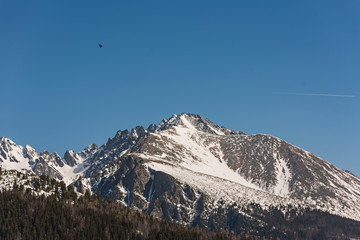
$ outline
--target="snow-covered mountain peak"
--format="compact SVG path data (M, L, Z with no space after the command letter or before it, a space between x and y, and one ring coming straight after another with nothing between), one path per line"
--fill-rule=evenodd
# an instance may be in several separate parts
M0 139L0 143L2 146L6 145L11 146L11 145L15 146L16 145L11 139L7 138L6 138L2 136Z
M60 157L58 153L49 153L49 152L45 150L44 152L40 153L40 157L44 159L47 163L49 163L54 166L59 167L63 167L64 165L64 160Z
M6 155L9 157L14 156L14 154L17 155L16 157L20 156L24 158L28 158L33 159L38 156L38 154L34 148L33 148L29 145L25 145L25 147L18 145L10 139L9 138L1 137L0 140L0 153L3 157L5 160L6 156L4 155Z
M151 124L148 129L154 129L154 131L161 131L166 130L172 128L181 126L181 127L195 130L207 133L218 135L226 135L241 134L245 134L239 131L235 131L216 125L206 118L201 116L202 115L187 113L183 113L179 114L175 114L168 119L163 119L155 128Z
M92 155L97 152L98 148L94 143L90 145L78 154L71 150L66 151L64 158L60 157L58 153L51 153L45 150L39 154L35 149L28 145L22 146L18 145L10 139L1 136L0 141L0 163L1 167L7 170L14 170L22 172L33 173L40 175L45 175L62 180L69 184L76 180L76 178L80 177L90 164L87 160L91 160Z
M94 143L89 145L85 148L84 149L83 151L92 151L98 149L98 146Z
M142 126L137 126L137 127L132 129L131 131L131 135L132 137L138 139L136 138L144 137L148 131Z
M71 150L67 150L64 155L64 159L65 161L69 166L73 166L77 164L81 161L81 158L75 151Z
M85 148L80 152L78 154L81 158L86 159L88 158L96 152L99 148L96 144L92 143L94 144L91 144Z
M33 164L35 161L39 156L39 155L36 150L29 145L25 145L25 147L23 149L23 155L24 157L29 159L30 164Z
M36 150L29 145L27 143L24 148L24 150L25 148L27 152L36 152Z
M33 158L38 155L37 154L35 150L33 150L29 145L27 148L23 148L23 147L18 145L8 138L2 137L0 139L0 160L1 164L5 169L14 170L21 170L19 171L29 168L29 164L33 164Z
M154 199L165 191L165 195L174 197L173 193L166 193L167 185L180 184L178 190L185 191L171 201L179 203L183 197L194 200L199 197L198 192L207 195L211 201L224 200L227 204L240 203L244 206L252 202L259 203L262 207L286 205L291 201L292 203L319 209L342 216L360 220L360 179L339 169L310 153L273 136L262 134L249 135L219 126L199 115L182 113L173 115L168 119L163 119L158 125L152 124L146 129L142 125L129 130L121 130L100 147L93 143L78 153L69 149L62 158L56 153L43 152L39 154L28 145L23 147L4 137L0 137L0 165L6 169L10 169L31 171L38 175L45 175L62 180L68 184L73 184L79 189L88 189L105 197L112 198L151 213L151 204L155 204ZM195 193L187 192L190 187ZM169 199L163 199L167 204ZM184 201L183 206L189 206ZM191 218L185 221L192 222Z
M117 132L114 137L109 139L107 145L109 144L113 144L119 142L121 142L128 139L128 138L132 138L132 140L137 139L141 137L144 137L148 131L147 129L146 129L142 126L137 126L129 131L128 129L122 130L117 131Z

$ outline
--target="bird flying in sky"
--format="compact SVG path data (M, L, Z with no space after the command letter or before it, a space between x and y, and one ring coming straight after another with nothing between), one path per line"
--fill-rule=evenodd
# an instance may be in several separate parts
M104 46L101 44L99 44L99 48L102 48Z

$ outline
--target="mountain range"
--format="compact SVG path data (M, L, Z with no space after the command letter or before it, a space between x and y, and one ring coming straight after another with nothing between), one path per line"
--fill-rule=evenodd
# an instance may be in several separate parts
M213 123L200 115L182 113L163 120L157 125L152 124L146 128L139 126L131 130L118 131L115 136L99 147L93 143L78 153L68 149L62 158L56 153L43 152L39 153L28 145L24 147L18 145L8 138L0 137L0 165L4 169L49 176L75 186L79 192L89 191L103 198L108 198L156 217L187 225L199 226L214 230L226 230L242 233L249 231L259 235L263 232L271 232L279 236L285 237L287 233L273 227L274 217L290 220L309 212L320 212L360 222L360 179L348 171L342 170L313 154L273 136L262 134L247 135L243 132L231 130Z

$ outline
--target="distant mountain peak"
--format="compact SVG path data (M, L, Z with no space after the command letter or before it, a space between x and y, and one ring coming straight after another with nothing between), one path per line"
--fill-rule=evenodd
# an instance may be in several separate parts
M0 137L0 163L3 168L32 172L38 175L45 175L62 180L68 184L73 184L78 189L88 189L104 198L111 198L160 217L171 215L174 220L190 224L203 214L198 212L203 201L210 206L217 201L224 201L225 207L235 203L245 207L254 202L265 209L270 206L283 206L290 204L319 209L342 216L360 220L360 179L332 165L310 153L273 136L262 134L248 135L239 131L234 131L215 124L199 114L181 113L162 120L158 125L152 124L146 129L141 125L129 130L120 130L104 144L99 147L93 143L78 153L69 149L62 158L56 153L43 152L39 154L28 145L23 147L4 137ZM182 214L178 214L180 202Z
M169 129L173 127L177 127L179 126L191 129L195 129L202 132L218 135L226 135L241 134L245 134L240 131L234 131L221 126L216 125L206 118L198 114L184 113L180 114L176 114L172 115L169 119L165 118L156 126L155 131L160 131Z
M89 145L85 148L84 149L83 151L89 151L93 150L98 149L98 146L94 143Z
M17 145L9 138L7 138L2 136L0 139L0 143L4 144L15 145Z

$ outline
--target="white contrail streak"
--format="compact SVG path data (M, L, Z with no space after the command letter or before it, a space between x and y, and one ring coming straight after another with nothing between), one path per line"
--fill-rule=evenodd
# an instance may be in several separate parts
M357 96L353 95L348 95L332 94L326 94L310 93L285 93L283 94L291 95L295 95L310 96L314 96L331 97L341 97L350 98L354 98Z

